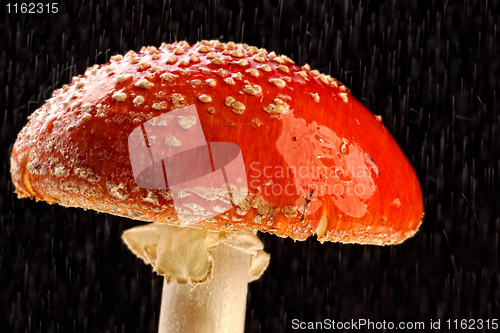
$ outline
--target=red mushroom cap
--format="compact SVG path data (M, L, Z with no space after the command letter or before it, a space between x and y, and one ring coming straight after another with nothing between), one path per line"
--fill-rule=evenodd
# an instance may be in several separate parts
M203 41L192 46L184 42L144 48L138 53L131 51L124 56L116 55L106 64L88 68L84 75L74 78L72 83L54 92L53 97L29 117L29 121L19 134L12 151L11 174L19 197L28 197L68 206L81 207L135 219L176 225L180 224L169 190L140 188L134 177L128 147L128 137L135 128L158 116L189 105L195 105L206 142L230 142L239 146L244 161L248 187L248 195L230 210L212 218L193 223L193 227L208 227L215 230L255 229L302 241L316 232L320 240L382 245L399 243L416 233L423 215L422 195L419 182L412 167L378 116L373 115L338 81L305 66L299 68L290 58L243 44Z

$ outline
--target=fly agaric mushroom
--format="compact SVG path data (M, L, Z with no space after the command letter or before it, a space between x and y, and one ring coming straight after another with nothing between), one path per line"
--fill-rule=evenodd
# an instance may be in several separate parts
M29 121L19 134L12 151L11 174L18 196L108 213L153 223L126 231L122 237L132 251L148 263L171 284L165 284L159 331L195 331L199 325L221 332L243 330L247 281L259 277L269 260L255 234L256 230L302 241L315 233L320 241L382 245L397 244L416 234L424 213L420 185L412 167L378 116L371 114L340 82L306 66L300 67L287 57L243 44L203 41L193 45L183 42L144 48L139 52L113 56L107 64L94 66L54 93L52 97L29 117ZM201 178L218 172L223 184L196 186ZM224 300L219 288L230 288L234 303ZM171 180L187 169L191 178L180 176L181 181ZM187 303L191 310L179 310L176 304ZM236 276L234 286L223 283ZM238 160L239 168L225 166ZM228 143L222 151L217 144Z

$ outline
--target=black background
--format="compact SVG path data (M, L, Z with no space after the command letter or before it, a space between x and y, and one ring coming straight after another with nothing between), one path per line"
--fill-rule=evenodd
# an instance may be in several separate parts
M120 237L123 230L135 226L138 222L109 215L16 199L9 175L11 147L27 118L54 91L93 64L107 62L111 55L150 45L185 39L192 43L202 39L243 42L272 50L338 78L375 114L379 114L414 166L422 185L426 214L420 233L400 246L386 247L318 243L315 239L300 242L259 234L272 258L270 266L261 279L249 285L246 332L292 332L292 319L307 321L367 319L374 321L424 321L428 330L430 320L440 320L442 332L448 319L500 319L499 252L500 208L500 112L500 6L498 1L461 0L453 1L426 0L258 1L170 1L58 1L58 14L27 14L9 12L4 0L0 9L0 136L2 155L0 172L0 332L156 332L162 280L123 246Z

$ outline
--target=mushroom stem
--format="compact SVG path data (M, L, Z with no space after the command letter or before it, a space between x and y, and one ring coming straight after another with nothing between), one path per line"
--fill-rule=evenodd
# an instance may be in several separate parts
M164 281L159 324L159 333L182 333L186 332L199 333L239 333L244 331L244 325L251 254L222 243L209 253L213 256L213 275L211 280L197 285L193 288L190 284L180 284L176 282L168 283Z

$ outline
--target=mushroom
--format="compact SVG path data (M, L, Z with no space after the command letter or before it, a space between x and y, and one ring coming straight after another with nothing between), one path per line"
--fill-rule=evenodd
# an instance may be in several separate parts
M107 64L94 66L54 93L46 103L32 114L14 144L11 159L11 174L18 196L113 214L152 223L127 230L122 237L131 250L165 278L160 324L160 332L195 332L199 327L216 332L243 331L247 282L257 278L264 271L269 259L255 234L257 230L301 241L315 234L319 241L383 245L397 244L416 234L423 216L423 203L419 182L412 167L378 116L369 112L342 83L305 65L299 68L290 58L243 44L202 41L193 46L183 41L113 56Z

